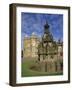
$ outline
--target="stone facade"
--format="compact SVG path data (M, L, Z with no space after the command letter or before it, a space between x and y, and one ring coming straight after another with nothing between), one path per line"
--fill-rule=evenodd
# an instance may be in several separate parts
M39 43L38 48L38 58L39 56L38 60L41 61L42 61L42 59L46 61L46 60L49 61L55 61L62 58L63 56L62 57L63 53L63 46L61 41L60 40L57 42L53 39L53 35L50 33L49 28L50 27L46 21L46 24L44 26L44 33L42 37L42 41Z
M63 45L61 41L60 40L57 42L54 40L52 35L49 30L49 26L47 22L44 26L44 33L42 37L42 41L39 43L38 48L38 60L40 64L41 71L50 72L62 72L63 70Z
M38 49L37 49L39 41L39 40L35 34L32 34L31 37L25 37L24 39L24 43L23 47L24 45L23 56L26 57L37 57L38 55L37 56Z

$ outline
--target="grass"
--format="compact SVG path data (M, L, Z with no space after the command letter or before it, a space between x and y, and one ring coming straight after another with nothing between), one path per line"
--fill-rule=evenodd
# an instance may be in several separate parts
M27 59L22 62L21 70L22 68L21 72L22 70L21 75L22 77L35 76L46 76L51 75L49 76L58 75L62 75L62 72L54 72L56 73L50 72L52 73L46 72L42 72L30 69L31 66L33 65L33 66L37 64L36 61L36 60Z

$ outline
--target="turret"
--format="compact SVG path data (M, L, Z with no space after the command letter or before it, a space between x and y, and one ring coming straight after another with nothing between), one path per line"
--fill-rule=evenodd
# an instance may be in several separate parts
M44 26L44 34L42 38L44 43L45 41L46 43L51 42L53 41L53 37L49 30L49 26L50 27L48 23L47 22L46 20L46 24Z

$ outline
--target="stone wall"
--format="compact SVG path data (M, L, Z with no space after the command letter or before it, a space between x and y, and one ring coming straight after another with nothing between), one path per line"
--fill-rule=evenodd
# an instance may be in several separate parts
M63 62L61 61L41 61L39 62L40 64L40 70L43 72L47 72L51 73L58 72L62 72L63 70Z
M39 41L38 38L34 37L25 37L24 39L24 43L23 47L24 45L23 52L23 57L38 57L38 53L37 55L38 49L37 49Z

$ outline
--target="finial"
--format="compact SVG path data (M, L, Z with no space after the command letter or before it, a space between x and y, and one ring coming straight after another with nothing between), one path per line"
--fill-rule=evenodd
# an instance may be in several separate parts
M44 26L46 29L50 27L49 26L47 19L46 22Z

